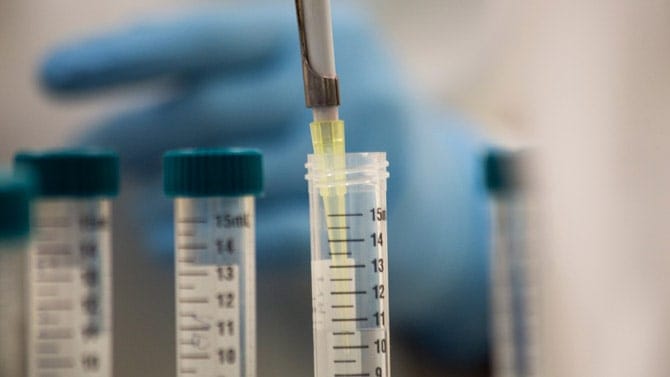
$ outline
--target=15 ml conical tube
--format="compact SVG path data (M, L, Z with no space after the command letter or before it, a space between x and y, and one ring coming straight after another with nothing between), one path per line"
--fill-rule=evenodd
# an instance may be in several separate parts
M28 253L28 376L77 377L81 376L108 377L113 376L112 341L112 229L111 198L117 194L119 186L119 167L117 154L111 151L82 149L39 152L21 152L15 158L16 168L23 171L35 180L36 195L32 210L34 231Z
M25 254L28 242L29 226L29 190L26 182L7 176L1 176L0 181L0 377L25 377L25 292L24 288L25 270Z
M537 355L536 344L537 328L535 310L536 293L535 272L533 256L528 247L533 228L531 219L533 215L531 192L523 178L522 154L518 152L492 152L486 158L487 185L491 196L491 209L494 222L492 227L491 272L491 304L493 323L492 331L493 351L493 376L498 377L532 377L537 375Z
M255 150L237 149L191 149L166 152L164 159L164 188L167 195L174 197L175 247L176 334L177 350L177 376L190 377L256 377L256 365L255 197L262 189L261 154Z
M311 259L315 377L356 376L389 377L390 373L389 302L388 278L386 182L388 177L386 157L384 153L354 153L346 155L345 163L338 166L329 163L327 155L309 155L307 164L310 205Z

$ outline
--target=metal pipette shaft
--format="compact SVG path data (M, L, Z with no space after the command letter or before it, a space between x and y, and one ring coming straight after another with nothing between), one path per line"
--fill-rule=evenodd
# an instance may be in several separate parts
M335 65L331 13L329 0L296 0L296 6L299 27L305 88L306 105L313 110L314 121L331 121L338 120L339 93Z

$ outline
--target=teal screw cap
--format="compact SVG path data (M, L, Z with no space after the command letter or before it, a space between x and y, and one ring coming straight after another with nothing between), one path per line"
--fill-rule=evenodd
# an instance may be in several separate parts
M495 195L502 194L509 194L514 192L519 189L521 182L519 167L519 155L512 152L508 152L497 150L490 150L486 156L484 161L485 179L487 188L490 193Z
M40 152L27 151L16 153L14 160L16 170L30 176L35 182L35 194L39 197L81 197L114 196L118 194L119 188L119 162L118 155L112 151L100 149L63 149Z
M226 148L204 148L202 149L188 149L168 151L163 155L164 188L165 194L169 196L197 197L218 196L234 196L257 195L261 193L263 189L262 154L258 150L250 149Z
M30 188L28 182L8 175L0 177L0 240L11 240L25 237L28 235L30 226Z

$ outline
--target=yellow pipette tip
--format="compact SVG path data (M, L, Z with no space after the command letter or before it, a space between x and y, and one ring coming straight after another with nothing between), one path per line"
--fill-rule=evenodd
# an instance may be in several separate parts
M344 122L340 120L330 120L326 121L315 121L309 124L312 138L312 142L315 155L325 156L322 163L326 165L322 167L328 171L344 171L345 165L345 139ZM346 191L346 187L337 185L338 181L343 181L338 179L337 175L332 175L333 181L330 189L326 188L321 190L321 195L325 197L331 196L334 194L338 196L344 195Z
M340 120L335 120L331 121L315 121L309 124L312 138L312 142L315 155L345 155L345 141L344 122Z

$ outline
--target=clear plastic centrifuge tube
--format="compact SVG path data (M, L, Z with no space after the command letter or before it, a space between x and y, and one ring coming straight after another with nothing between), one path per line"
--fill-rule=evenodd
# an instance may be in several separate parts
M311 257L315 372L316 377L360 376L381 377L390 377L389 297L388 284L386 185L388 163L384 153L354 153L346 155L345 165L335 170L332 164L326 163L327 155L309 155L307 164L310 202ZM339 209L328 204L332 200L345 205Z
M533 296L534 291L532 259L527 246L529 231L529 214L527 192L522 175L521 152L490 152L486 159L487 185L492 198L493 230L491 257L492 266L491 273L493 359L494 377L531 377L536 375L534 336L535 325Z
M245 149L192 149L167 152L164 157L164 188L167 195L174 197L175 245L177 376L197 376L256 377L256 305L255 282L255 196L262 191L262 156L258 151Z
M119 185L119 165L117 155L109 150L79 150L60 150L41 153L23 152L15 156L16 169L25 171L35 182L35 198L32 212L34 232L28 254L28 376L76 377L81 376L112 377L112 302L111 269L111 198L117 194Z
M28 243L29 225L29 193L27 184L23 181L8 176L0 178L0 377L8 377L25 376L25 307L24 303L25 253Z

